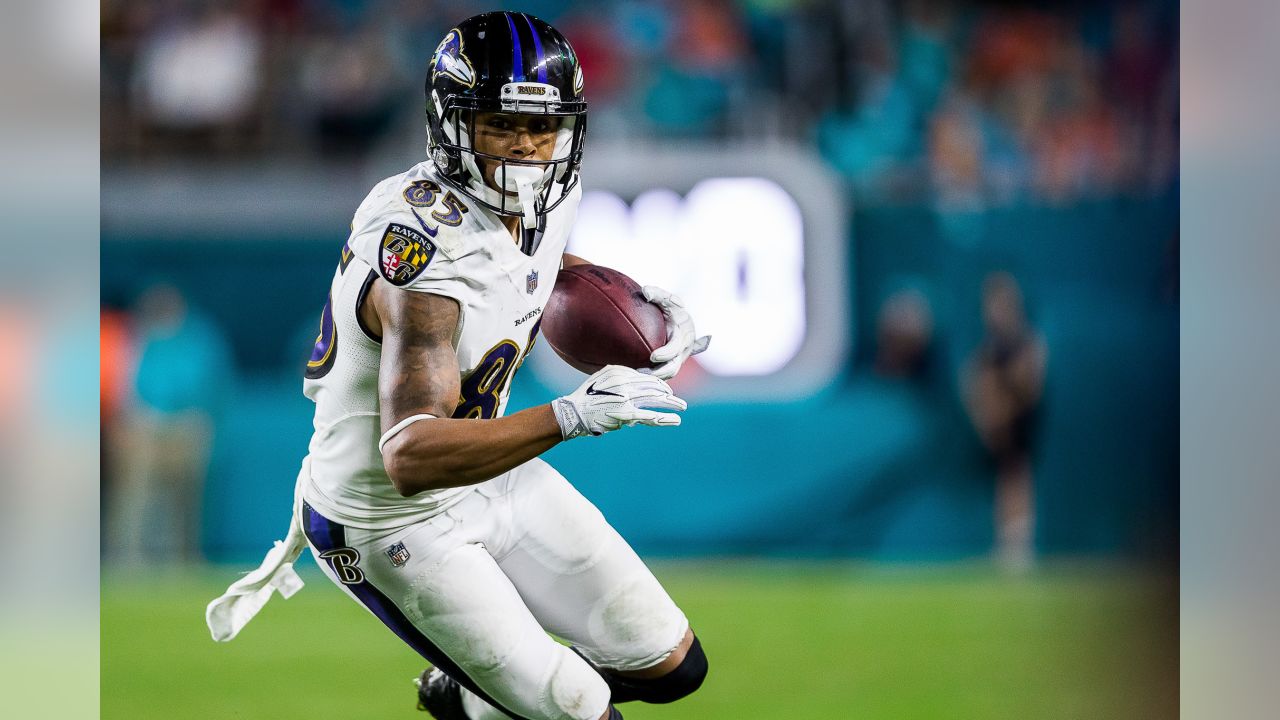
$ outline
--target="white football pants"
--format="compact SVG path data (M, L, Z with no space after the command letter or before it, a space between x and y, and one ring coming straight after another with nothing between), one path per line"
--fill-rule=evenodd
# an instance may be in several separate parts
M305 505L301 517L314 556L328 576L437 667L507 714L525 720L596 720L608 708L610 693L604 681L585 661L546 634L550 633L574 644L594 665L619 670L637 670L658 664L676 648L689 628L686 618L646 566L594 506L543 460L536 459L480 485L441 515L395 530L366 530L340 526ZM468 710L474 715L475 698L468 699Z

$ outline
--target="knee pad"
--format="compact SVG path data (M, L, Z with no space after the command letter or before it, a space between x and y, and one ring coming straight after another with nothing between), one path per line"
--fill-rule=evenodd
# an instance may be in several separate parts
M612 702L617 703L639 700L646 703L661 704L673 702L691 694L701 686L708 672L708 661L701 647L700 641L696 636L681 663L667 674L654 678L639 678L623 676L606 670L600 670L612 692Z

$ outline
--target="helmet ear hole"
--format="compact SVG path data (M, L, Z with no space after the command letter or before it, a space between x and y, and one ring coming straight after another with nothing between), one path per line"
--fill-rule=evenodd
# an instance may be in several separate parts
M457 164L456 160L443 147L437 147L431 150L431 157L440 172L447 174L455 172Z

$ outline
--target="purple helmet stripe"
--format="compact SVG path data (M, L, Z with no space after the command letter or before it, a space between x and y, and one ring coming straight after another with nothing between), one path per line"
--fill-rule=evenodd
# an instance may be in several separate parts
M546 83L547 79L547 73L545 65L545 58L539 36L530 19L529 15L525 13L521 13L525 21L529 28L534 44L536 55L536 66L538 70L538 82Z
M510 13L504 12L509 28L511 34L513 46L513 75L512 80L518 82L522 82L526 80L523 66L522 49L518 33Z

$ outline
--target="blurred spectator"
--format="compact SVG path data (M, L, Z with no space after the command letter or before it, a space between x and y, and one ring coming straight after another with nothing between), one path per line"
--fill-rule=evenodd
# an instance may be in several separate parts
M928 148L935 201L939 210L982 210L986 207L985 145L983 129L984 118L982 108L966 95L952 93L942 104L930 122Z
M912 0L905 4L905 17L900 41L901 75L922 108L928 109L933 107L951 74L951 46L954 42L954 13L950 5L929 0Z
M1043 111L1025 141L1035 155L1035 172L1032 182L1037 195L1051 203L1064 204L1079 199L1113 194L1126 174L1129 158L1119 119L1104 98L1096 56L1086 48L1079 37L1063 32L1053 44L1052 65L1053 75L1037 81L1050 87L1052 94L1035 93L1045 103L1052 101L1053 106Z
M806 81L806 92L829 95L830 107L819 116L816 128L817 145L823 156L847 178L860 201L876 201L882 198L895 179L897 169L909 163L919 149L920 99L904 79L899 64L899 51L890 34L892 25L888 5L882 1L839 7L825 20L828 32L837 31L845 37L836 40L831 67L810 67ZM788 108L788 114L796 114L793 102Z
M1047 349L1044 341L1029 324L1025 315L1022 293L1017 281L1008 273L998 272L987 276L982 289L982 313L986 336L966 368L963 383L964 400L972 423L995 465L996 473L995 509L997 558L1009 568L1020 569L1028 567L1034 560L1034 503L1032 473L1032 456L1047 359Z
M138 340L138 363L131 390L131 404L121 412L116 483L109 496L107 539L109 556L125 564L199 560L201 500L219 407L228 388L230 356L220 330L191 306L175 287L162 283L147 290L137 304L135 315Z
M742 21L732 4L724 0L690 0L670 6L666 11L672 15L664 49L652 57L659 69L649 85L644 104L646 114L657 130L665 135L707 135L723 129L726 121L730 94L745 61L746 37Z
M933 337L933 321L931 309L923 293L914 289L905 289L890 295L882 305L878 316L877 331L877 347L874 366L875 374L884 378L922 379L928 371Z
M110 503L109 498L115 488L114 470L118 465L114 452L118 447L117 435L120 413L128 401L129 385L133 377L135 357L131 332L127 315L121 311L105 308L100 311L100 335L99 339L100 377L99 381L100 403L100 480L102 504L104 508ZM105 535L100 540L105 548Z
M304 61L300 83L314 116L312 131L318 140L318 148L322 156L343 155L364 155L385 134L400 107L407 104L401 92L403 84L398 82L400 70L389 53L389 43L376 27L369 25L355 32L326 35L313 41Z
M104 307L100 314L100 417L104 429L110 424L126 401L127 385L132 377L134 360L131 334L126 313Z
M588 84L592 111L598 105L615 101L618 95L625 91L627 62L610 25L599 17L597 13L569 17L563 25L566 36L572 38L573 46L584 72L584 81Z
M1161 47L1157 39L1156 20L1144 4L1136 2L1116 4L1111 15L1111 47L1107 61L1109 68L1105 78L1109 92L1109 100L1119 103L1139 119L1147 120L1154 114L1164 75L1167 69L1169 48Z
M143 126L150 131L152 144L183 141L198 145L211 142L223 150L233 149L236 142L255 129L260 84L263 73L261 38L257 29L235 4L208 3L190 17L179 14L154 28L140 40L133 90Z
M856 409L829 430L845 440L829 440L834 444L857 438L842 450L848 459L838 476L839 487L833 487L823 501L824 509L834 514L825 525L813 511L805 514L812 526L806 532L841 552L874 553L882 545L889 518L911 504L935 479L931 465L937 448L945 436L945 422L930 379L935 349L933 312L925 294L912 286L893 291L882 301L876 314L875 345L869 372L853 372L845 392L849 407Z
M819 122L817 136L818 146L825 158L851 181L860 198L875 200L885 189L882 180L888 179L893 169L912 155L919 144L917 128L918 109L908 88L898 77L892 59L886 54L875 59L863 68L859 100L854 106L829 112Z
M688 136L711 135L725 119L728 90L720 78L712 74L692 73L674 64L663 63L654 77L645 99L644 108L647 118L658 133L668 136Z

